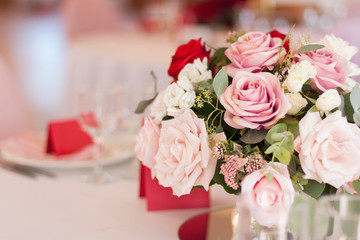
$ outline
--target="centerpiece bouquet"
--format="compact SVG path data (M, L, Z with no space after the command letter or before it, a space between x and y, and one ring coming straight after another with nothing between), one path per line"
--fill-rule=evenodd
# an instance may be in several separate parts
M172 59L168 73L174 80L165 89L155 94L153 98L139 103L136 112L141 114L149 104L150 112L144 119L135 148L138 157L162 186L172 188L173 194L179 196L190 193L193 187L202 187L207 190L213 184L220 184L229 193L237 194L242 191L252 191L268 186L281 191L304 192L314 198L344 190L353 193L360 192L360 86L351 77L360 74L360 68L350 60L358 50L343 40L332 35L327 35L317 43L310 43L309 36L302 36L296 41L291 31L286 35L274 30L268 33L258 32L229 32L226 48L214 48L209 46L200 39L194 39L178 47Z

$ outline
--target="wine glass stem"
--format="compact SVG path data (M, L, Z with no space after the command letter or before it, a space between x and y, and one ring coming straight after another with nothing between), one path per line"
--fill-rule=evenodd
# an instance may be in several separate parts
M101 161L100 162L103 153L104 143L104 137L102 136L95 136L94 139L96 146L95 156L94 161L94 169L93 167L94 175L97 176L101 176L103 172L103 170L102 166Z

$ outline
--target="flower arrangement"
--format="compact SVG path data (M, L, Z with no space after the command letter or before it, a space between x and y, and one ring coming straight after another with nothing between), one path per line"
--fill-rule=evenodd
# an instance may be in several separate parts
M208 46L199 39L190 41L186 44L179 46L172 58L168 73L174 79L167 88L155 94L154 98L140 102L136 111L141 114L150 103L150 110L139 133L135 149L138 157L164 187L171 187L175 195L179 196L190 193L192 187L202 187L207 190L211 184L221 184L227 192L236 194L242 191L250 191L271 185L276 190L295 192L304 192L315 198L342 190L352 193L360 192L360 87L351 77L360 74L360 68L350 60L358 50L343 40L332 35L327 35L315 44L310 42L309 37L302 36L296 42L291 29L287 35L274 31L268 33L256 32L241 33L233 32L228 35L228 47L214 49Z

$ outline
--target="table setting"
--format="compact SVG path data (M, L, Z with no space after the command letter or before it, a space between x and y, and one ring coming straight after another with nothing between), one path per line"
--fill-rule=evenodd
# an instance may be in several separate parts
M357 79L360 69L357 63L358 49L345 39L326 31L317 32L315 40L311 39L303 27L282 25L281 29L233 31L216 35L216 44L209 36L201 37L202 31L194 30L194 37L174 36L144 32L99 32L72 38L67 53L68 69L64 83L65 93L55 118L46 119L46 128L41 131L20 129L0 139L0 239L10 240L31 239L148 239L213 240L348 240L360 239L360 143L360 85ZM215 35L210 29L206 28L205 35Z

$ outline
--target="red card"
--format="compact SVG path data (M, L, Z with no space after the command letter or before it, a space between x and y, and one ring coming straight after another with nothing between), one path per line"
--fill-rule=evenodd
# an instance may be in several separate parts
M47 153L54 153L56 156L75 152L88 145L92 144L93 142L91 138L87 133L83 131L78 121L74 119L69 120L59 121L49 123L48 132Z
M196 188L192 190L190 194L178 197L172 193L172 189L161 186L156 178L154 179L151 178L151 170L145 166L141 165L140 174L140 191L139 193L140 197L145 197L147 201L147 207L148 211L161 210L173 209L177 209L196 208L209 207L210 203L210 198L209 193L202 188Z

